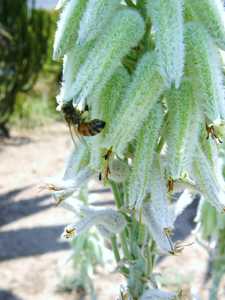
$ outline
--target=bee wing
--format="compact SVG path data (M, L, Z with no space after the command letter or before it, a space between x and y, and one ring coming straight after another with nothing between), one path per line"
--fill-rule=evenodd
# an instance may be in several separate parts
M75 147L77 146L76 139L76 137L79 137L77 133L76 134L76 130L75 126L74 126L70 123L68 123L68 125L70 133L73 143Z
M73 125L71 125L70 128L71 135L74 143L76 147L76 139L78 139L80 143L82 143L86 145L87 147L88 145L86 141L83 136L82 137L78 131L77 127Z

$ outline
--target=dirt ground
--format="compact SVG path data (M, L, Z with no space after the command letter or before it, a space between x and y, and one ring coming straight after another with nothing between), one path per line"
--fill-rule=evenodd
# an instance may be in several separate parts
M65 225L72 221L73 215L61 208L56 208L48 193L39 193L37 187L44 177L54 175L63 168L65 156L69 154L72 145L67 128L62 124L57 123L46 128L37 129L32 131L12 131L12 139L0 141L0 300L67 300L78 299L75 293L71 294L59 294L55 289L60 280L60 272L63 262L69 253L69 244L59 241L59 237ZM181 286L186 294L183 299L191 299L190 293L194 299L206 299L208 286L203 284L203 278L206 268L207 253L196 243L186 249L181 256L165 258L158 264L156 272L162 272L167 275L162 278L162 283L172 287L176 290L177 286ZM107 274L100 270L95 279L95 284L99 300L110 300L116 299L122 278L117 274ZM193 218L191 210L184 219L180 218L177 224L177 234L181 237L186 236L189 231L187 218ZM222 286L219 299L225 299ZM187 239L193 241L192 236ZM189 288L192 283L192 289Z

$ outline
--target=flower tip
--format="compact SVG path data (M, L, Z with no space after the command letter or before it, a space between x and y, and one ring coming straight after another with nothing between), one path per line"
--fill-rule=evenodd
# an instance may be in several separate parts
M74 226L69 225L67 226L66 226L63 233L62 234L62 238L68 240L69 240L75 237L76 233L76 228L72 227Z
M58 191L57 187L53 184L51 183L46 182L42 182L38 184L37 187L38 192L43 192L41 191L47 190L52 192L53 191Z
M190 246L191 246L195 243L194 242L186 243L183 242L178 240L178 241L175 242L173 246L173 248L169 253L173 255L177 255L181 254L185 247Z

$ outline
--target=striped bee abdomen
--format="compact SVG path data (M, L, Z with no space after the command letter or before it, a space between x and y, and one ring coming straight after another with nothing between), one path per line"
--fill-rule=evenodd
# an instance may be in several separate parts
M83 136L92 136L96 135L101 132L104 128L105 126L105 122L101 120L97 119L94 119L89 122L84 122L79 124L78 128L78 132Z

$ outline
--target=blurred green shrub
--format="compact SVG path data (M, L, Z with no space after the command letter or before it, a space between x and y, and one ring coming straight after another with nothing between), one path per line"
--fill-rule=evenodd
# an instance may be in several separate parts
M68 276L65 276L62 281L58 286L58 292L66 292L70 293L74 291L82 295L89 294L92 300L96 299L96 294L94 286L92 280L97 266L103 266L105 262L103 253L105 249L103 245L103 240L96 231L82 233L79 239L75 239L71 242L72 252L70 258L71 263L72 261L73 273Z
M53 33L55 28L54 21L55 15L47 11L39 9L35 9L35 1L32 2L32 7L28 7L28 1L24 0L11 1L7 0L0 0L0 22L2 30L0 32L1 37L0 42L2 41L0 49L0 133L9 136L8 130L6 126L9 121L12 114L16 108L18 114L28 115L28 106L34 110L36 109L35 100L30 106L23 102L26 98L25 93L29 93L37 79L39 73L43 67L44 63L47 61L50 54L48 45L51 45L51 33ZM3 29L8 34L3 36L1 33ZM16 100L19 93L18 103L16 105Z
M26 93L19 92L16 97L16 100L13 114L11 115L9 125L18 128L28 128L30 129L39 126L45 125L61 118L57 113L56 115L55 104L55 93L57 89L56 82L55 78L58 73L58 69L57 71L53 69L51 72L47 72L45 67L40 73L38 79L32 89Z

